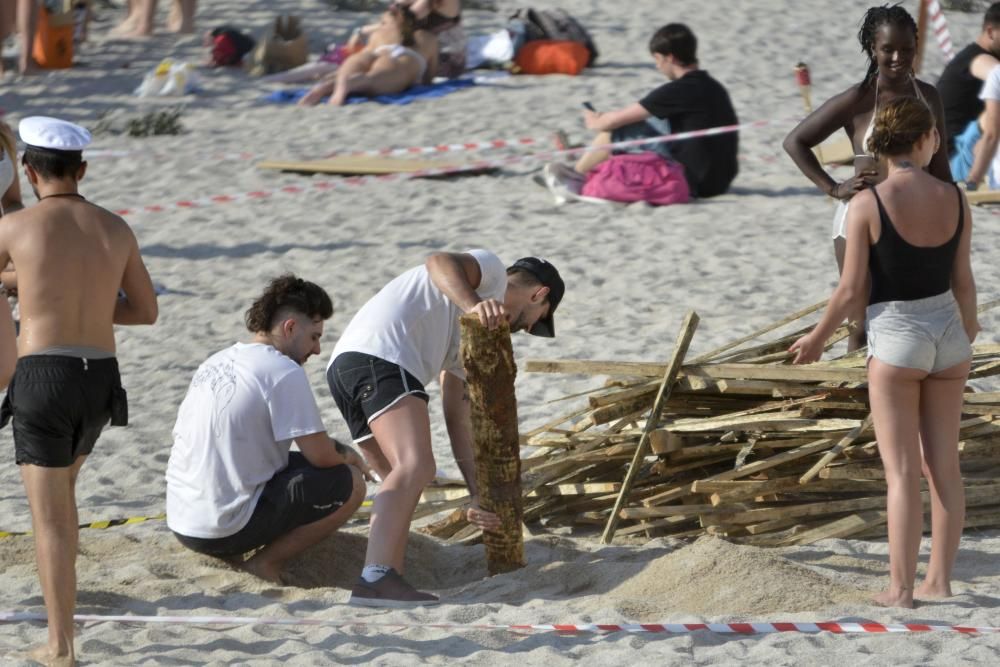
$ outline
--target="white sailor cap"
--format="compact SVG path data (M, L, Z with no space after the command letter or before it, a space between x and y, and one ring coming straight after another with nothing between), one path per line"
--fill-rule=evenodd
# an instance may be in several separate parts
M18 127L18 132L21 139L28 146L52 150L67 151L81 151L91 143L91 135L89 131L82 127L64 120L42 116L31 116L21 120Z

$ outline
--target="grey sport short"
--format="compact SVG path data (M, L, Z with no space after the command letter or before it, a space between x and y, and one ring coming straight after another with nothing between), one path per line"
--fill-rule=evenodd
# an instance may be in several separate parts
M910 301L891 301L874 304L868 307L866 313L866 325L868 345L868 357L898 367L921 369L929 373L935 373L959 364L972 356L972 347L965 329L957 303L950 290L936 296Z

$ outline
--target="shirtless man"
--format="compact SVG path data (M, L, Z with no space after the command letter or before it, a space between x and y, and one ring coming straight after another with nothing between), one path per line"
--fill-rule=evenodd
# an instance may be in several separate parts
M48 618L48 643L33 650L30 657L45 664L74 665L75 564L78 540L75 482L80 469L106 424L127 424L127 407L115 357L114 324L153 324L159 315L155 293L132 230L121 218L85 200L77 191L87 167L81 152L91 141L87 130L62 120L30 116L19 123L19 134L26 147L22 161L38 204L0 219L0 267L12 260L16 266L22 323L16 369L2 409L3 424L12 417L15 452L31 510L37 565Z

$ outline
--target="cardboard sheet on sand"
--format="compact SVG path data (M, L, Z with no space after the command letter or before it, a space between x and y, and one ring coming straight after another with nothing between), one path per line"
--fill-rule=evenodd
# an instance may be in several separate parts
M337 156L320 160L298 161L266 160L259 163L258 168L263 169L309 173L320 173L350 175L371 175L401 173L411 173L431 169L461 169L466 163L457 160L451 161L375 156Z

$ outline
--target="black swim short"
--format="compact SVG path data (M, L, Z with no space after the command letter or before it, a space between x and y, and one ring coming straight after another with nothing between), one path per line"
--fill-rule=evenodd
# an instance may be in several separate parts
M124 425L127 421L127 400L121 384L116 358L94 359L53 355L29 355L19 359L0 412L0 427L12 419L16 463L50 467L69 467L81 456L90 454L103 428L110 422L114 425Z
M334 399L349 427L353 441L357 443L372 437L369 423L406 396L413 395L428 401L429 397L422 383L414 376L398 365L374 356L358 352L348 352L337 355L327 372L328 384Z
M299 452L290 452L288 466L277 473L266 483L248 523L238 532L230 536L219 538L196 538L174 533L180 543L193 551L207 555L221 557L240 555L273 542L278 538L296 528L323 519L336 511L348 501L353 491L353 477L351 468L345 464L327 468L316 468Z

